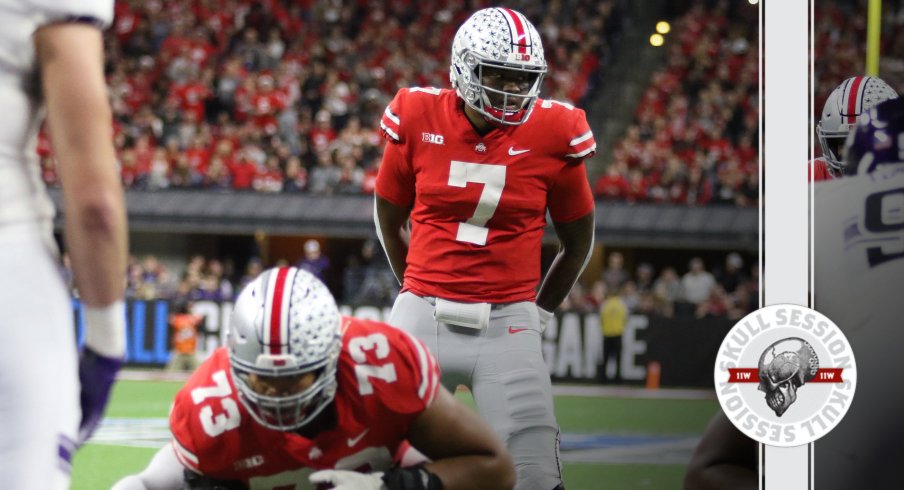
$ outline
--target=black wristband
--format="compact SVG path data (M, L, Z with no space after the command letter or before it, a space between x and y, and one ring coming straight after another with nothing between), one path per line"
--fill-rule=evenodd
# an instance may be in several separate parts
M397 467L384 473L382 478L386 486L390 490L443 490L443 483L436 475L430 472L422 465L408 467Z

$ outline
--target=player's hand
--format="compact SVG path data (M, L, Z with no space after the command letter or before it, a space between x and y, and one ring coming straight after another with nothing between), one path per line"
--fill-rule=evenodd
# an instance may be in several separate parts
M387 490L382 478L383 472L365 473L361 473L352 471L336 470L322 470L314 473L309 476L309 482L316 485L323 484L331 484L334 490Z
M554 313L546 310L538 305L537 308L539 317L539 321L540 333L543 334L552 318L554 317Z
M80 401L82 413L82 418L79 430L78 445L85 443L93 433L101 421L116 374L122 365L122 359L103 356L96 353L90 347L85 346L80 354L79 365L79 376L81 387Z

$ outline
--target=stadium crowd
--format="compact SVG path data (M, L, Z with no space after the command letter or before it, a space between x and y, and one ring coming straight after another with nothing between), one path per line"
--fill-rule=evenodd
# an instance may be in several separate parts
M815 77L813 116L819 118L826 100L836 86L849 77L863 74L863 54L866 50L867 28L866 15L858 14L867 11L867 3L861 0L824 0L815 5L814 73ZM882 3L880 50L881 54L879 70L881 78L900 94L904 92L904 1L895 0ZM818 155L820 150L817 143L816 148Z
M415 2L332 2L308 0L175 0L170 2L126 0L116 2L116 20L106 37L107 69L114 116L115 140L123 183L130 189L202 188L323 194L372 193L379 162L381 140L375 126L384 107L400 86L448 86L448 57L453 31L476 6L442 0ZM516 1L509 5L538 20L552 74L546 78L545 94L576 103L592 95L612 41L621 26L616 1L563 0L550 2ZM53 153L45 133L37 144L45 182L58 185Z
M595 182L594 191L598 199L695 205L720 204L757 207L759 193L757 134L758 130L758 53L756 37L756 8L720 0L713 9L697 2L671 26L674 38L667 42L666 62L652 77L636 108L633 121L622 140L617 143L603 175Z

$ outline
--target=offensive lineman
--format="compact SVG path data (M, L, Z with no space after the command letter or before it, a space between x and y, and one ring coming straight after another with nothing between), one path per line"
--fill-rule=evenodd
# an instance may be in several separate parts
M472 411L455 400L440 384L437 362L419 340L384 323L340 317L335 301L324 284L305 270L285 267L266 271L241 291L230 319L228 346L219 349L195 371L177 396L169 419L173 442L160 450L143 473L118 481L113 490L245 489L266 490L289 488L302 490L325 484L347 490L423 490L486 489L511 489L515 478L512 461L489 427ZM434 461L421 465L405 467L393 466L393 460L406 448L405 439Z
M5 488L68 489L71 459L77 446L87 439L99 422L125 349L123 299L127 241L123 192L117 175L112 136L111 116L103 72L102 27L111 23L113 0L1 0L0 7L0 112L4 117L0 133L0 300L4 318L4 340L0 366L0 419L5 421L0 449L0 481ZM52 234L54 208L41 180L35 149L45 106L49 130L64 187L65 237L86 321L86 346L78 360L70 294L58 271L57 251ZM79 381L81 385L81 425L79 421Z
M402 289L388 322L417 336L435 353L442 368L444 385L453 390L459 383L470 387L480 412L507 445L516 463L519 490L550 490L564 488L558 456L558 428L553 411L550 378L541 353L541 335L554 310L566 296L591 255L594 228L594 205L583 161L595 153L596 144L583 112L569 104L537 98L547 68L539 33L523 14L507 8L488 8L475 12L459 29L453 41L450 76L454 90L431 88L401 89L385 111L380 124L387 141L376 185L375 222L382 244ZM562 246L540 287L540 247L548 210ZM411 223L410 244L404 238L409 219Z

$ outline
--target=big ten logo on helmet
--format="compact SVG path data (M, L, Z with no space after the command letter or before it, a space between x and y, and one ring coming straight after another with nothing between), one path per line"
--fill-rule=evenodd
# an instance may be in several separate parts
M718 353L714 373L714 381L719 401L726 415L739 430L751 438L767 445L787 447L810 443L826 434L839 423L849 408L854 395L857 378L856 365L850 345L842 332L830 319L811 309L797 305L781 304L762 308L748 315L735 324L724 339Z

